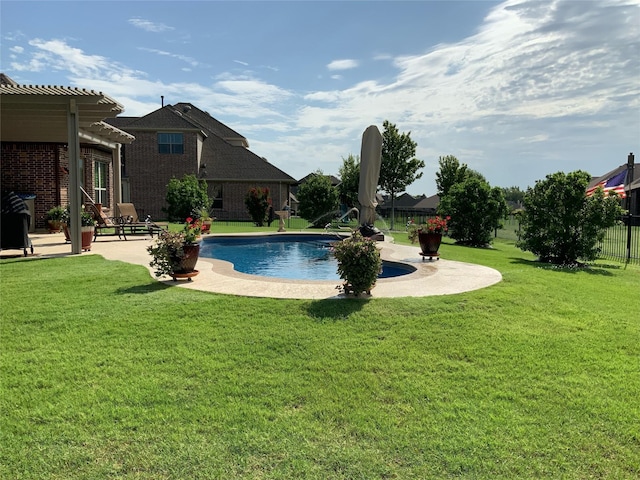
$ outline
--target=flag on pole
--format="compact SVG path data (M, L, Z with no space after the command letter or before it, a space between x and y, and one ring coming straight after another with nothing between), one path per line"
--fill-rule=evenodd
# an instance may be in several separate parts
M625 198L626 194L624 188L625 180L627 172L625 170L609 178L598 183L586 191L586 196L592 196L595 190L600 187L604 189L605 196L607 196L612 192L617 193L621 198Z

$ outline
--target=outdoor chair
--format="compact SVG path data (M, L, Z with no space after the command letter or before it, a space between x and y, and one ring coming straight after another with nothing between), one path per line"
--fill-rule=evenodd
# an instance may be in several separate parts
M123 228L128 230L129 234L144 234L149 233L152 237L155 233L157 235L163 231L168 229L168 223L151 221L149 215L144 221L140 221L140 219L133 203L117 203L117 209L121 219Z
M100 209L93 203L86 204L97 223L96 223L93 240L95 241L98 235L117 235L121 239L127 240L125 232L122 226L124 220L120 217L110 217L105 214L105 212Z

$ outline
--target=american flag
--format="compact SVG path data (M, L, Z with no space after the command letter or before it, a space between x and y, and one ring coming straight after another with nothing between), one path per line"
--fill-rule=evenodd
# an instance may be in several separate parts
M600 182L587 190L586 193L587 196L592 196L595 190L600 187L604 189L605 196L607 196L612 192L617 193L620 197L625 198L626 196L624 186L627 171L623 171L605 180Z

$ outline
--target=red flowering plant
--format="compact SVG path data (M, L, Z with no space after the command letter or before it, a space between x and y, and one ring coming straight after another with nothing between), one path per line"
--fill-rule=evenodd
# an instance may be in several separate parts
M188 217L185 222L183 230L184 238L184 242L187 244L194 244L201 233L203 224L201 219L193 219L192 217Z
M411 224L408 228L408 238L414 244L418 238L418 233L438 233L442 234L448 231L448 222L451 217L449 216L443 217L438 216L434 217L428 218L426 222L421 224Z

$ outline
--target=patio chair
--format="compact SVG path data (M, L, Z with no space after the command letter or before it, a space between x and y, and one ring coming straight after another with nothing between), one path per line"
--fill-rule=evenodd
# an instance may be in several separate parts
M125 232L122 226L123 220L119 217L109 217L93 203L86 204L97 223L95 227L94 237L93 240L95 241L98 235L118 235L119 239L123 238L127 240ZM109 232L105 231L109 229Z
M140 221L140 219L133 203L117 203L117 209L121 219L122 219L122 226L128 230L130 234L149 233L152 237L154 233L157 235L163 231L168 229L168 223L151 221L150 216L147 217L144 221Z

